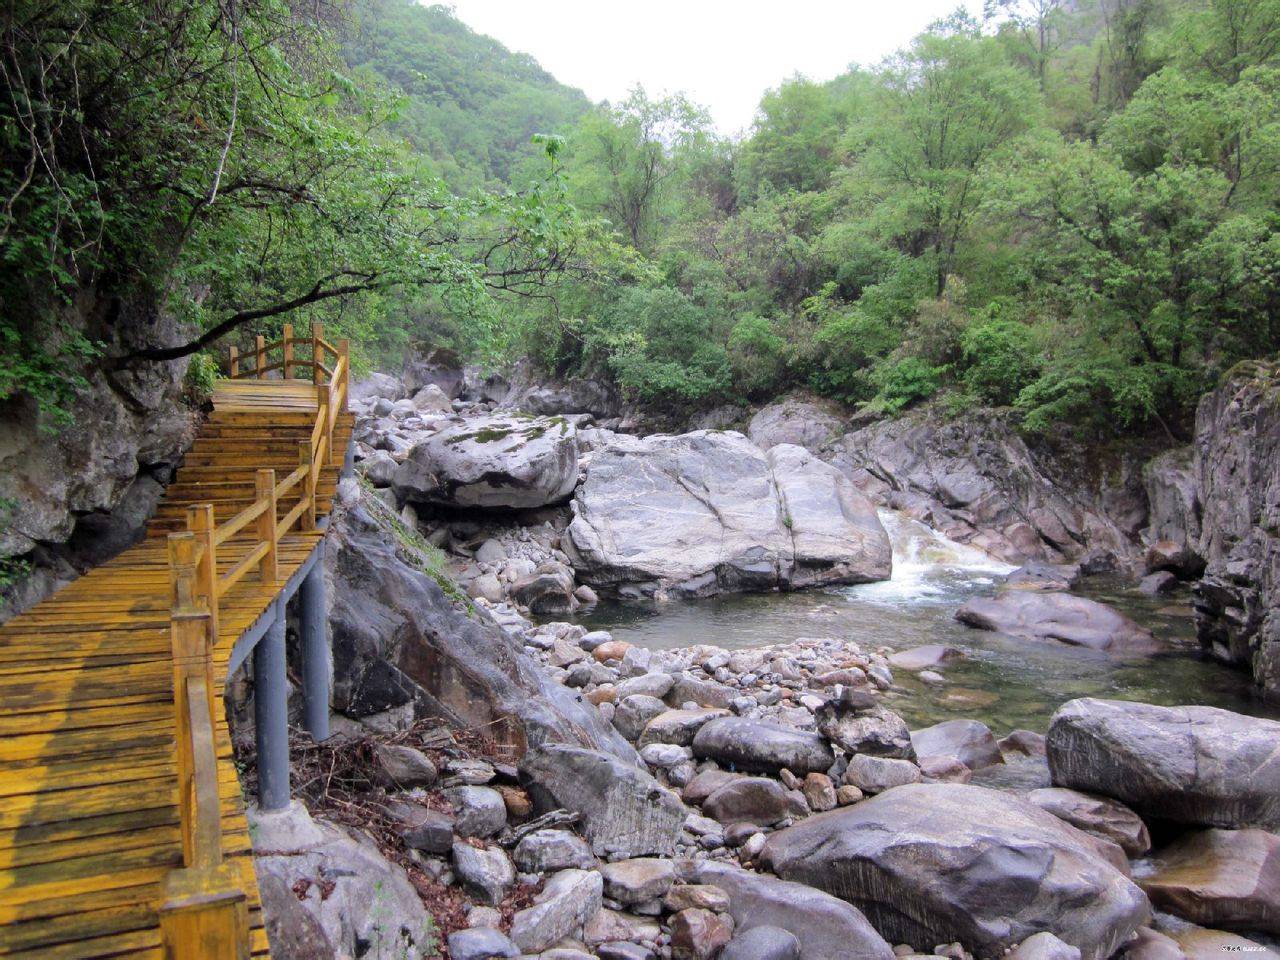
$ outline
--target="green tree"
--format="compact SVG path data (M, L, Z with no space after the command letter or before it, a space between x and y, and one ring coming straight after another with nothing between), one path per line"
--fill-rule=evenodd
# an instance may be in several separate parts
M882 73L884 100L867 134L866 170L880 185L883 218L899 244L913 256L930 256L934 266L934 295L940 297L957 262L957 253L985 193L984 166L997 151L1040 121L1040 96L1033 81L1004 61L994 41L977 36L975 26L961 21L950 33L928 33L917 39L909 50L891 60Z
M50 17L46 3L18 0L2 21L0 124L0 336L7 348L0 363L0 396L21 389L55 405L90 352L98 328L127 324L137 329L141 346L99 361L110 367L187 356L245 324L266 325L301 310L362 332L378 324L358 295L407 287L432 287L459 312L482 313L488 292L532 289L571 261L577 236L561 228L575 219L554 173L525 192L455 196L381 132L396 105L380 91L360 88L344 73L331 38L335 25L280 0L97 3L71 0ZM174 343L156 343L146 329L163 312L194 324L198 334Z
M679 94L652 101L638 86L622 104L603 107L586 115L571 137L569 174L575 198L588 209L604 214L637 250L651 250L655 226L669 213L668 204L674 199L686 156L708 143L710 121L707 113Z

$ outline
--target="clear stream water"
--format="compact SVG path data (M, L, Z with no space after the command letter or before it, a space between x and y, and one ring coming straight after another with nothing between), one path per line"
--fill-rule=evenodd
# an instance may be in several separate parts
M1053 642L1028 642L964 626L953 619L954 611L972 595L992 592L1003 575L1013 569L975 549L950 541L926 526L889 510L880 513L894 546L893 579L879 583L791 593L763 594L658 603L647 601L602 602L580 620L586 627L610 629L616 638L655 649L707 643L731 649L766 645L807 636L844 637L867 649L883 645L899 650L932 642L961 648L967 657L942 669L948 684L932 688L907 671L895 670L895 681L905 692L889 694L890 704L913 728L963 716L982 719L1000 736L1017 727L1044 732L1054 708L1067 700L1084 695L1164 704L1205 704L1258 715L1280 716L1280 712L1253 697L1247 675L1199 656L1188 590L1161 599L1143 596L1130 583L1092 578L1080 592L1114 606L1147 627L1168 644L1168 653L1127 661Z

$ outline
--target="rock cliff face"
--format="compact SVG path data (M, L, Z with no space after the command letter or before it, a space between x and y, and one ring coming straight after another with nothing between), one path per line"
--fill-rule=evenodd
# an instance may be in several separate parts
M1139 551L1138 533L1148 518L1139 450L1103 462L1078 451L1031 447L994 411L975 411L947 419L928 408L893 419L880 421L848 434L834 443L829 459L849 472L856 484L872 497L925 522L958 542L971 543L1008 562L1078 560L1091 551L1109 551L1121 558L1135 558Z
M1248 666L1260 686L1270 694L1280 696L1280 530L1280 364L1255 362L1238 365L1219 387L1203 398L1197 410L1195 457L1196 476L1203 513L1198 553L1208 562L1204 577L1195 590L1198 633L1205 648L1221 659Z
M146 363L110 374L91 364L84 372L88 383L71 402L65 422L56 423L28 397L19 395L0 401L0 503L10 504L0 519L0 560L22 558L30 564L30 573L0 601L0 620L47 597L55 588L134 543L180 456L193 439L194 412L180 401L186 360L171 363ZM111 323L88 305L71 320L103 345L105 355L119 355L144 344L179 342L182 334L171 323L138 305L122 305Z
M410 534L397 537L397 528L387 509L371 496L361 494L355 481L346 481L332 525L326 560L332 606L330 618L334 664L334 707L351 717L362 718L397 710L411 718L436 715L458 728L486 728L498 739L521 749L545 742L564 742L604 750L628 762L635 762L635 751L573 690L551 681L498 625L480 615L469 615L462 600L449 597L429 572L430 560Z

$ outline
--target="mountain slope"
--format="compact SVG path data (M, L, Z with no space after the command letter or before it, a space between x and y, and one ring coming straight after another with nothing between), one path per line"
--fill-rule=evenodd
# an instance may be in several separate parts
M352 70L370 72L407 96L394 130L431 158L437 172L458 189L511 181L523 160L539 152L529 139L535 133L562 133L591 106L582 91L559 83L529 55L511 51L492 38L474 32L443 5L425 7L407 0L370 0L359 9L357 21L343 49Z

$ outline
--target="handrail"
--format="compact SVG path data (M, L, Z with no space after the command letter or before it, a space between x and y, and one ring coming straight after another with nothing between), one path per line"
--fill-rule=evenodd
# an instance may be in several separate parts
M266 509L266 503L256 501L216 528L214 536L214 545L220 545L240 531L251 521L258 518Z
M291 324L285 326L281 339L270 344L256 336L252 368L241 371L238 351L230 348L232 379L261 378L270 371L310 370L316 391L316 418L309 435L298 443L298 466L277 483L274 468L256 470L253 502L222 523L216 525L213 503L201 503L188 507L186 530L169 535L169 564L172 588L170 622L173 661L180 813L184 866L169 875L160 919L166 944L190 941L192 924L239 956L248 936L246 899L237 875L223 862L214 734L214 684L211 653L217 642L220 600L255 569L264 586L279 583L278 544L292 529L315 530L318 481L325 467L338 461L333 437L339 411L345 408L349 390L350 364L348 340L340 340L336 347L323 338L323 329L318 323L307 337L294 337ZM279 502L301 486L296 503L280 518ZM268 351L282 350L281 360L268 363ZM331 369L322 363L327 351L337 357Z
M327 381L342 384L345 391L349 374L349 341L340 340L335 344L324 338L322 324L314 324L310 336L295 336L292 325L285 324L280 339L268 342L261 336L256 336L252 351L241 353L236 345L229 348L229 378L234 379L265 378L267 374L281 370L284 379L294 379L296 374L310 372L310 379L317 384ZM325 361L328 356L335 358L334 366L329 366ZM269 355L279 351L279 359L271 360ZM343 358L348 358L347 364L342 364Z

